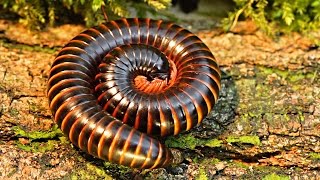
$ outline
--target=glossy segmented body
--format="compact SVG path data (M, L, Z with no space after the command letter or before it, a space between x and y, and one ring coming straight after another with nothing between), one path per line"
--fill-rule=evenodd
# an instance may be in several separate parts
M132 18L111 21L89 29L83 32L70 41L58 54L51 68L48 83L48 95L50 107L56 122L74 145L94 156L116 163L135 168L154 168L163 167L171 163L172 157L171 151L151 136L161 136L174 135L190 129L200 123L205 116L209 113L217 100L220 87L220 71L213 55L200 39L188 31L172 23L158 20Z

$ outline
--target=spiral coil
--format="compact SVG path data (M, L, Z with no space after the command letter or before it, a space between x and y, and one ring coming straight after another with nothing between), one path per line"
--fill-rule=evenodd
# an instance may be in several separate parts
M200 39L190 32L173 23L157 20L132 18L110 21L87 30L75 37L60 51L52 65L49 76L48 85L48 92L49 104L55 121L73 144L92 155L108 161L135 168L156 168L166 166L172 162L172 155L169 149L150 136L160 136L175 135L181 132L189 130L201 122L211 110L218 97L220 86L220 72L217 62L208 48Z

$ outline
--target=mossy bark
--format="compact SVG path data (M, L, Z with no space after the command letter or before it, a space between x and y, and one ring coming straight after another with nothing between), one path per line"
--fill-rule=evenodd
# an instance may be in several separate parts
M144 179L276 179L320 179L320 48L315 45L304 36L300 34L292 34L271 39L259 31L240 31L220 34L219 30L203 31L196 33L209 47L217 58L223 71L222 89L219 100L215 108L200 126L187 133L166 139L165 143L170 147L178 149L183 155L182 163L166 168L149 171L133 170L96 159L80 151L71 145L54 124L48 107L46 95L46 83L50 66L59 48L84 28L77 26L65 26L49 29L45 32L29 32L22 34L26 30L21 26L8 21L0 20L0 27L0 68L0 177L12 179L55 179L59 178L70 179ZM311 34L315 37L320 38L320 31ZM78 29L73 31L69 29Z

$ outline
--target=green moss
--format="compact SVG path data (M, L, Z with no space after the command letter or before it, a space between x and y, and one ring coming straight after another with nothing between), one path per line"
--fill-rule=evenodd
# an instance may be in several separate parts
M283 172L281 171L283 171L280 167L276 166L257 166L253 168L256 169L258 171L260 171L266 173Z
M89 180L100 179L110 180L114 179L110 176L106 174L106 173L103 169L93 165L89 163L88 163L84 169L77 170L71 175L71 179L74 180L80 180L85 179Z
M219 162L220 162L220 160L216 158L207 158L197 157L197 156L193 158L192 161L194 163L204 165L209 165L207 164L212 165L213 165Z
M298 112L299 116L299 120L303 122L305 120L303 112L300 111Z
M303 80L308 79L312 80L313 79L315 75L314 72L310 72L304 73L306 72L297 71L283 70L277 69L273 67L272 68L260 66L261 67L258 67L259 72L257 72L258 75L265 76L270 75L274 73L281 77L281 78L286 80L292 83L298 82ZM311 80L310 82L312 82Z
M208 178L204 168L202 167L199 168L199 173L196 179L197 180L208 180Z
M126 166L120 165L106 161L104 161L103 165L108 169L117 169L117 171L121 174L125 174L131 171L132 169Z
M241 119L242 123L246 123L242 126L246 128L245 132L246 131L251 131L253 130L248 128L253 128L251 124L253 118L256 119L261 119L260 117L266 112L271 112L274 103L272 101L273 99L270 94L271 88L270 86L263 83L265 81L265 77L258 76L256 79L242 79L236 82L237 87L238 89L239 95L244 101L240 102L238 105L240 111L242 116ZM254 101L254 103L251 102Z
M195 147L200 145L201 144L201 140L200 142L199 139L196 138L191 135L187 134L188 135L180 135L172 137L169 137L165 142L166 146L175 148L188 149L195 149Z
M309 155L311 159L320 160L320 153L311 152Z
M195 149L195 147L200 146L216 147L220 147L222 142L221 140L215 139L202 139L196 138L193 136L189 134L185 134L187 135L181 135L170 137L165 141L166 146L174 148L189 149Z
M283 116L285 121L289 121L290 119L289 115L286 113L284 113Z
M261 145L261 142L258 136L238 136L240 137L234 136L229 136L226 141L229 143L236 143L234 142L241 143L245 143L254 145L259 146Z
M87 169L90 171L95 172L98 176L103 177L109 178L113 179L111 177L107 175L105 171L101 168L98 167L91 164L87 164Z
M199 160L196 158L192 160L194 161L192 162L199 163L202 165L214 165L222 161L218 160L220 159L214 158L204 158L200 163Z
M208 139L210 140L205 140L205 141L204 145L210 147L220 147L222 144L221 145L222 141L221 140L215 139Z
M29 144L23 144L19 142L16 143L17 147L25 151L32 152L40 152L42 153L53 150L55 145L56 143L57 145L57 141L53 140L49 140L46 142L33 142Z
M19 115L19 111L17 109L13 108L12 108L9 110L9 114L14 117L18 115Z
M54 147L58 142L57 140L47 140L46 142L42 142L36 141L34 140L45 139L53 139L57 137L59 138L60 142L65 143L67 143L67 140L63 135L61 131L56 124L48 131L35 131L29 132L25 131L22 127L18 126L16 126L12 128L15 133L17 137L21 137L26 138L30 140L30 144L23 144L18 141L16 144L18 148L30 152L46 152L52 150Z
M57 125L54 125L51 130L47 131L33 131L29 132L25 131L22 127L18 126L16 126L12 128L17 137L22 137L27 138L31 140L42 139L52 139L56 137L62 136L62 132L58 127Z
M221 162L220 160L216 158L212 158L211 160L210 158L210 163L213 164L213 165L218 163Z
M61 136L60 138L59 136L59 139L62 144L66 144L70 143L69 139L65 136Z
M272 73L274 73L282 77L283 78L287 78L289 74L289 71L286 71L278 69L266 67L259 66L261 67L258 68L260 72L258 72L259 74L267 76L266 75L274 74Z
M264 180L288 180L291 178L289 176L279 175L278 175L274 173L270 174L262 178Z
M34 102L30 100L27 101L27 102L29 106L29 111L34 112L45 111L46 109L47 108Z
M233 166L245 169L248 169L250 167L248 165L241 162L233 161L232 164Z
M12 169L14 170L10 170L12 171L8 173L7 176L7 177L11 178L10 177L14 175L18 172L18 169L16 168ZM2 175L2 174L1 173L1 175Z
M307 75L305 75L301 73L297 73L299 74L292 75L288 77L288 80L291 82L296 82L301 80L307 77L305 76Z
M5 47L9 49L16 49L28 51L37 52L41 52L51 54L53 54L59 50L59 48L53 48L43 47L35 45L31 45L15 43L11 42L5 42L4 40L0 40L0 45Z

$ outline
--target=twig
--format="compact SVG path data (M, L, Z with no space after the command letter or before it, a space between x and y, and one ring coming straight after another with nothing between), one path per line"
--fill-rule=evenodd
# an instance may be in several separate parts
M235 17L231 26L229 30L231 31L236 25L236 24L238 21L239 17L247 7L249 7L254 1L255 0L250 0L244 7L237 11L237 14L236 12Z
M102 5L101 8L102 11L105 19L108 23L108 20L109 22L108 17L105 11L105 5Z

